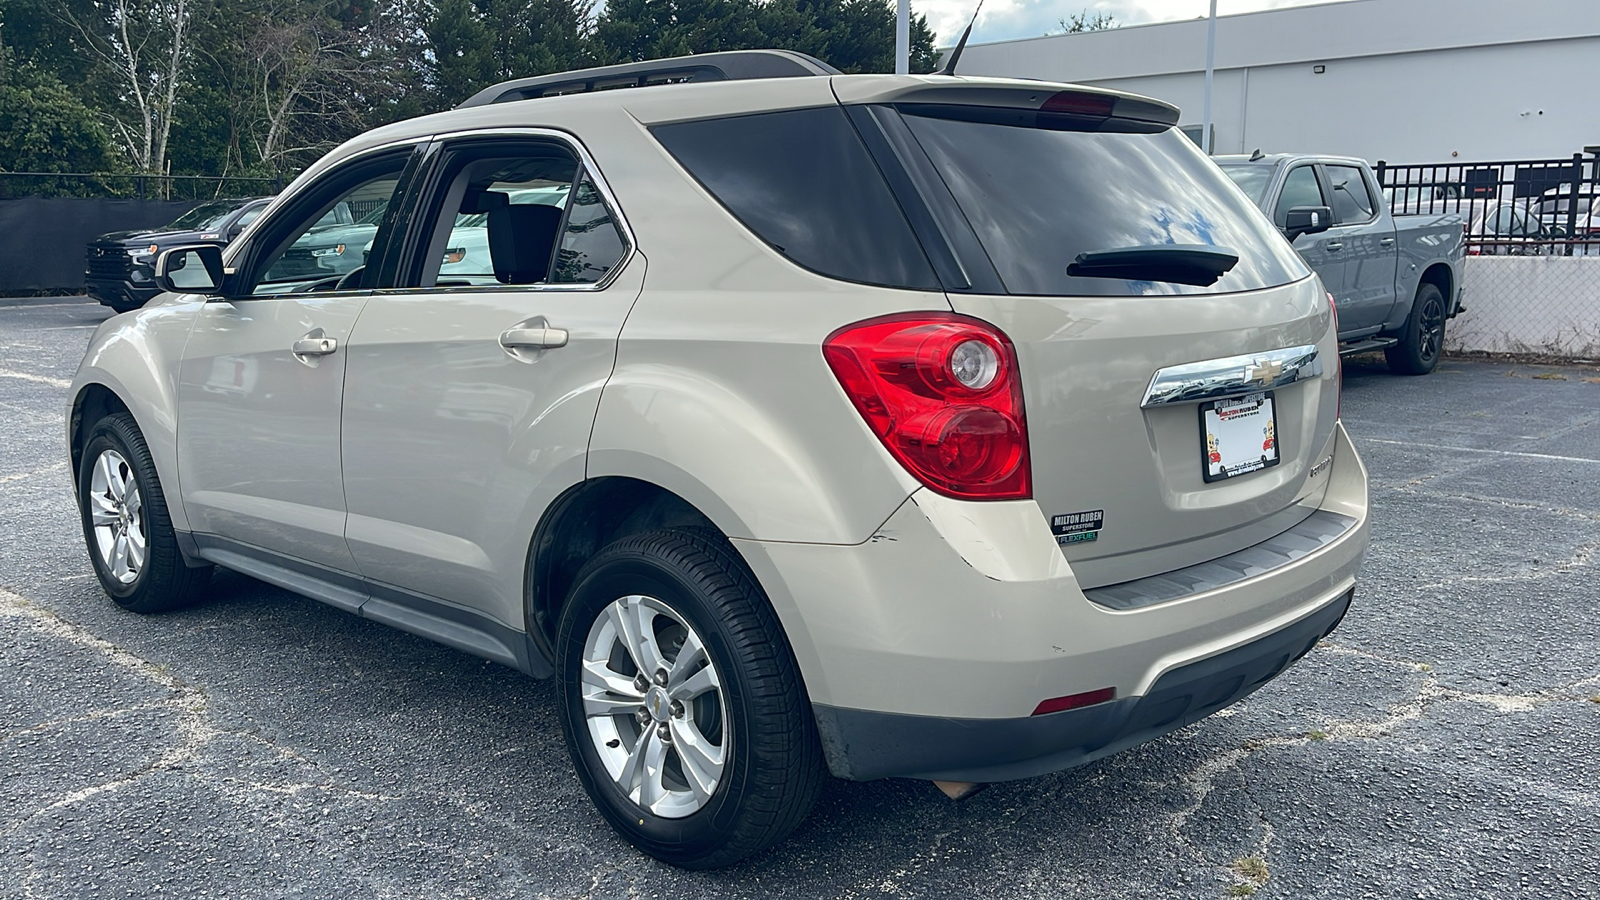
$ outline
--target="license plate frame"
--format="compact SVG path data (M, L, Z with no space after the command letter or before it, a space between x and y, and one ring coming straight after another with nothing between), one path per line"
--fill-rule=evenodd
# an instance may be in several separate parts
M1281 463L1281 448L1276 423L1276 408L1274 392L1266 391L1237 397L1208 401L1200 405L1198 414L1202 478L1209 484L1265 470Z

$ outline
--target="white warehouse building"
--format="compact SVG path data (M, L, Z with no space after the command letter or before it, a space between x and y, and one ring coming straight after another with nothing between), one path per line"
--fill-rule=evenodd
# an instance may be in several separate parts
M1217 19L1212 113L1215 152L1302 152L1347 155L1399 163L1563 158L1600 144L1600 0L1349 0L1342 2L1221 16ZM1010 76L1102 86L1160 98L1182 108L1182 122L1197 138L1202 118L1207 21L1199 19L967 46L957 74Z

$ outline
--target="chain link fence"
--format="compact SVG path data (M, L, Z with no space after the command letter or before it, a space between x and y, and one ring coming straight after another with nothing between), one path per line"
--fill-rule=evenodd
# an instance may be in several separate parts
M1464 312L1447 327L1446 349L1453 351L1504 353L1587 360L1600 359L1600 254L1588 256L1479 255L1466 258L1463 268Z

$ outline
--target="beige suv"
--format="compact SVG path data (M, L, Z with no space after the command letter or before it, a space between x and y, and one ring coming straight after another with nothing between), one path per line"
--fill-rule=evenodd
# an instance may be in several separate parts
M157 261L165 296L98 329L73 385L68 436L89 553L107 593L137 613L171 609L197 597L218 565L559 683L568 747L585 786L611 825L648 854L689 868L725 865L778 842L806 815L824 777L933 779L949 792L1069 768L1163 734L1229 705L1279 673L1337 625L1349 605L1368 534L1365 470L1339 423L1335 312L1322 286L1260 212L1176 130L1173 107L1127 94L1034 82L942 76L842 76L806 56L763 52L712 55L507 82L450 111L365 133L316 162L232 245L170 248ZM380 224L355 269L284 263L285 252L339 202Z

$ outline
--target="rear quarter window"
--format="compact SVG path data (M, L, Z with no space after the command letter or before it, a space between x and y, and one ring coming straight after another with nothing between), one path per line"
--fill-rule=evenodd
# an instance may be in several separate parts
M654 136L680 164L747 228L787 258L817 273L851 282L929 290L939 290L939 282L882 175L842 109L836 106L660 125L651 129Z

